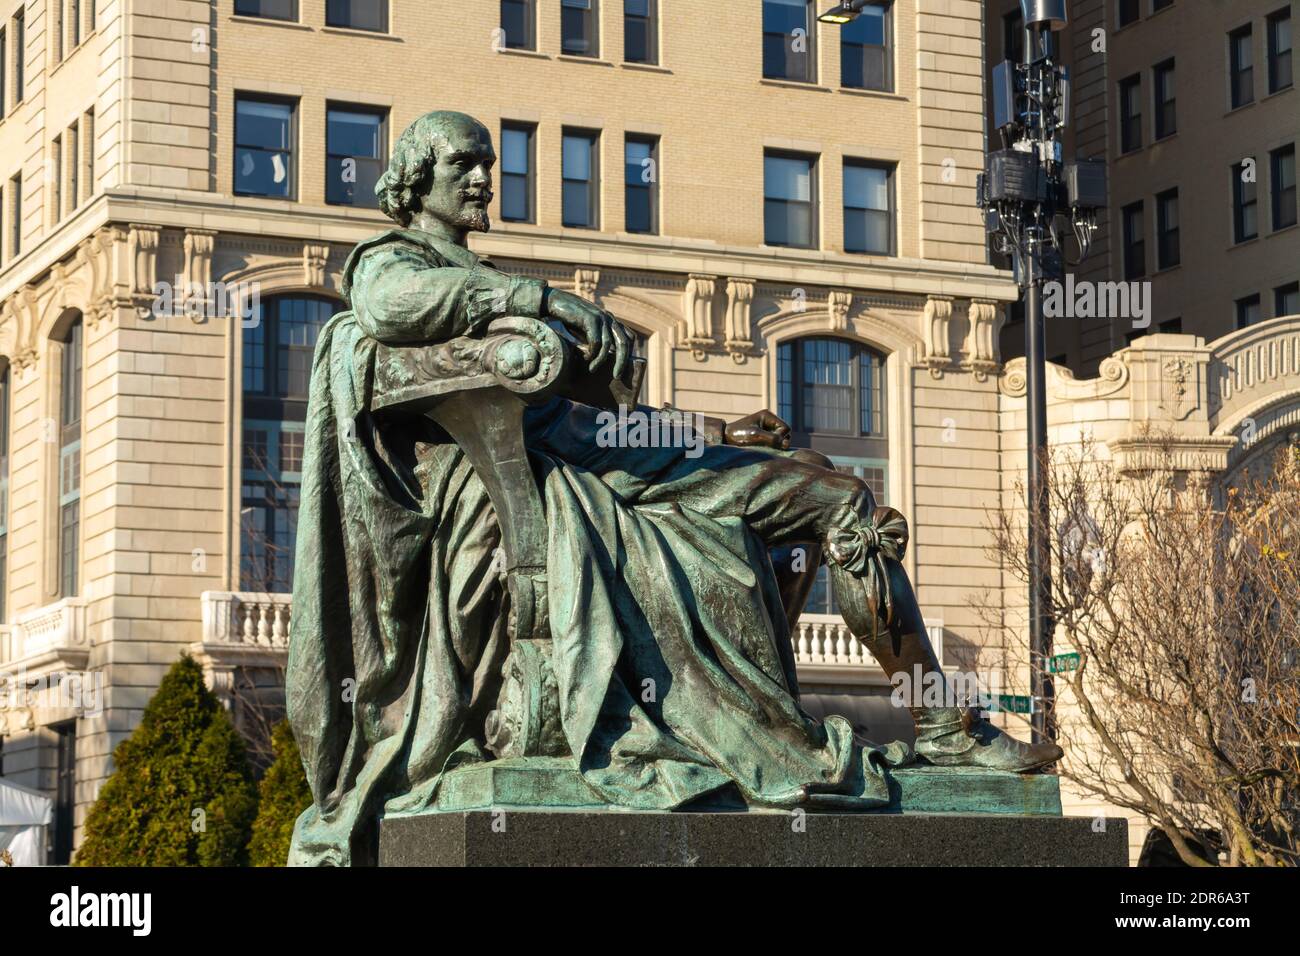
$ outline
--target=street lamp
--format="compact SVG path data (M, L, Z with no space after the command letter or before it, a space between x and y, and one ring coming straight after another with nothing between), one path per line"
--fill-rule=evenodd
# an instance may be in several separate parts
M869 0L845 0L817 18L822 22L842 25L852 22L859 16Z
M1045 334L1043 308L1044 284L1063 279L1064 260L1061 224L1073 230L1082 258L1087 257L1096 228L1097 211L1106 205L1106 170L1103 162L1085 160L1063 163L1060 133L1068 125L1070 92L1068 71L1057 62L1052 33L1067 26L1066 0L1020 0L1025 30L1023 62L1003 61L993 69L991 92L994 120L1004 148L989 152L985 171L977 180L977 204L985 211L987 231L995 237L995 249L1012 257L1015 279L1024 292L1025 305L1028 424L1028 556L1032 721L1034 742L1055 738L1055 728L1047 719L1055 694L1048 671L1055 625L1051 602L1050 501L1048 497Z

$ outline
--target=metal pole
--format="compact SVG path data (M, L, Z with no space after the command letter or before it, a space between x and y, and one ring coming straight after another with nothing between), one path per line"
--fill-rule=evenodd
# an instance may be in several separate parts
M1050 234L1046 226L1052 212L1036 206L1026 232L1026 247L1023 258L1026 272L1026 344L1028 459L1027 464L1029 609L1032 716L1031 721L1033 743L1055 739L1055 727L1047 719L1054 697L1054 686L1046 668L1052 654L1054 623L1051 598L1050 507L1047 466L1046 353L1043 301L1044 270L1043 261ZM1029 29L1025 47L1026 63L1051 54L1051 29L1037 24ZM1044 115L1042 99L1033 135L1035 146L1055 140L1055 123ZM1046 156L1039 152L1040 163L1047 164Z

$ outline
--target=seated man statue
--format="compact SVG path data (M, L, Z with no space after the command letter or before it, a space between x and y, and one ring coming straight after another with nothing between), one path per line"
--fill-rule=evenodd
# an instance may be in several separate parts
M401 136L376 190L382 210L400 226L355 247L341 281L352 306L322 329L313 365L299 516L287 687L288 712L315 800L295 826L291 863L344 865L374 861L377 820L386 813L437 811L440 782L459 766L493 759L488 731L511 650L510 601L495 563L501 533L491 499L460 445L426 415L387 415L375 405L378 356L392 349L430 350L483 336L492 322L508 317L541 320L568 331L584 358L583 374L621 380L632 357L632 337L610 314L574 294L499 271L467 250L467 233L487 230L495 152L487 128L464 113L434 112L417 119ZM808 588L791 578L783 553L804 547L814 574L824 555L845 621L890 676L942 675L902 564L908 529L899 513L876 506L868 486L812 452L788 451L788 428L768 412L713 430L699 455L671 447L615 447L598 440L598 409L560 396L531 405L524 416L526 456L543 505L550 677L564 756L598 803L642 811L700 807L724 792L752 807L874 809L889 803L882 764L897 760L902 745L881 751L858 739L844 717L815 720L800 710L790 632ZM926 707L914 702L915 758L936 766L1028 772L1060 758L1056 745L1019 743L964 706Z

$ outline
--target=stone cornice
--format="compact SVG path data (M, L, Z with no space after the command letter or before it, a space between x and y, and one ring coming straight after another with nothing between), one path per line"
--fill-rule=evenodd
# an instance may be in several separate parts
M549 261L576 266L643 270L657 272L729 275L790 286L805 285L917 295L933 294L1011 302L1018 292L1007 274L985 265L918 259L861 258L833 252L777 249L757 246L729 246L698 240L594 233L574 230L547 231L497 226L492 233L475 235L470 242L477 253L492 257ZM43 273L96 230L108 222L219 233L283 237L291 241L350 246L391 224L372 211L222 196L209 193L121 186L96 197L17 262L15 267L0 273L0 299Z

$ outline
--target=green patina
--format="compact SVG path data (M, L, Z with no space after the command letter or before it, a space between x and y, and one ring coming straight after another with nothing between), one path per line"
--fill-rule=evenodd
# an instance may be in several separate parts
M942 810L1059 813L1053 780L1025 782L1016 772L1040 769L1061 755L1053 744L1023 745L959 707L912 706L920 765L901 743L878 748L859 739L845 718L813 719L801 709L790 634L824 555L847 623L889 674L941 674L903 566L908 527L897 511L876 507L868 487L812 452L787 450L789 429L768 411L729 424L705 421L698 458L673 447L610 447L600 440L602 411L634 403L644 369L631 355L632 337L599 306L541 281L505 274L467 250L467 233L486 229L494 151L486 128L461 113L431 113L400 137L378 190L381 206L399 227L357 246L345 266L343 287L352 309L333 318L319 337L310 387L287 680L288 710L314 800L295 825L291 863L372 863L379 818L494 804L660 811L685 809Z

